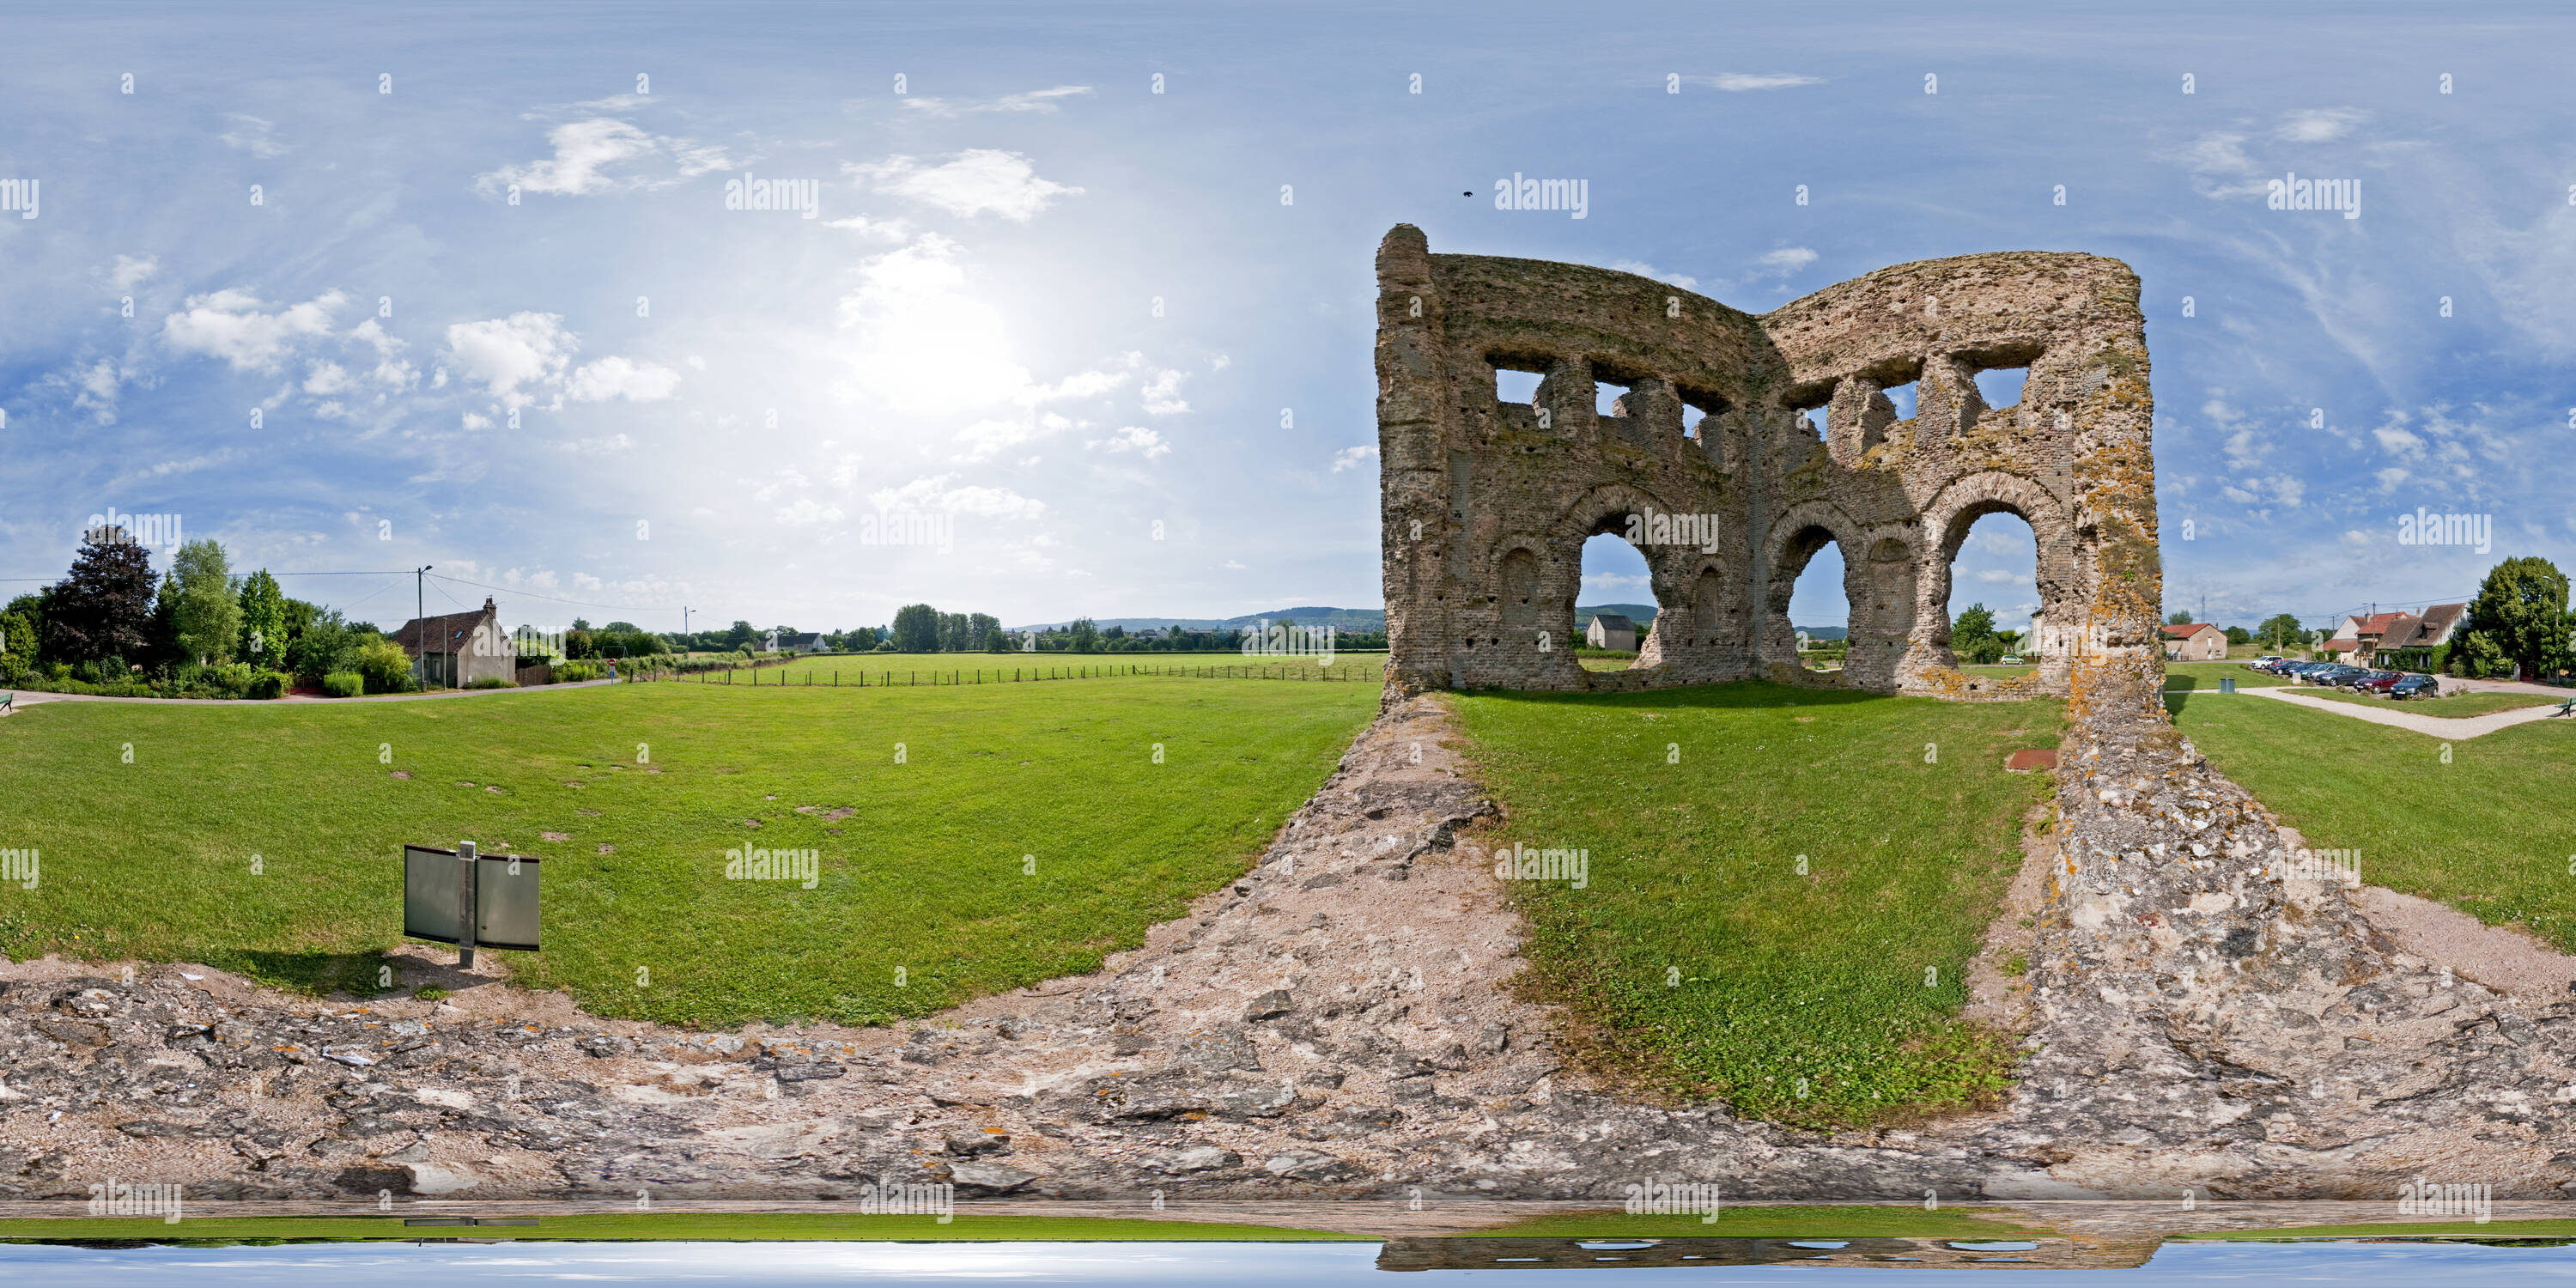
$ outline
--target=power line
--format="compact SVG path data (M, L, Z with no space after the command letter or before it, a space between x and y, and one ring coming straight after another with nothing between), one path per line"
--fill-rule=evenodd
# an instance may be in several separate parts
M522 588L499 586L431 574L431 580L453 581L457 584L548 601L612 610L651 611L667 611L667 606L626 604L618 605L576 600L540 594Z

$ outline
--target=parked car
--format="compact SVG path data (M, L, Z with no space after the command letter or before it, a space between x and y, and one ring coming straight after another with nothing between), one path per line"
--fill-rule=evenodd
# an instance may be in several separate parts
M2350 686L2357 692L2377 694L2385 694L2404 677L2404 673L2391 671L2374 671L2352 681Z
M2265 655L2245 663L2249 668L2259 671L2271 671L2277 665L2287 660L2277 655Z
M2306 672L2301 678L2306 682L2326 687L2339 687L2355 676L2368 673L2363 669L2345 664L2327 664Z
M2419 674L2409 674L2401 677L2388 688L2387 695L2393 699L2403 699L2415 697L2431 698L2440 696L2438 679L2434 676Z

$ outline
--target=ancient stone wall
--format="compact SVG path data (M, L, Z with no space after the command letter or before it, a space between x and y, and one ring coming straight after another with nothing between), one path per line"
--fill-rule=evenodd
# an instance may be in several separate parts
M1764 676L1804 682L1786 609L1795 577L1828 542L1844 559L1852 644L1841 682L1860 689L1972 698L2082 694L2144 708L2161 682L2147 363L2134 273L2116 260L2071 253L2006 252L1900 265L1829 288L1757 317L1643 276L1554 262L1431 253L1420 230L1400 224L1381 243L1378 348L1384 574L1393 694L1462 686L1573 690L1693 684ZM2042 612L2033 634L2039 670L2011 681L1962 674L1949 647L1949 566L1973 521L1997 510L2020 515L2036 535ZM1587 673L1571 652L1582 543L1593 534L1638 532L1662 617L1628 672ZM1986 407L1973 378L1983 369L2028 368L2016 405ZM1527 406L1498 399L1497 370L1537 372L1543 379ZM1913 383L1915 414L1900 420L1885 390ZM1626 389L1607 416L1595 411L1603 383ZM1821 435L1804 412L1825 409Z

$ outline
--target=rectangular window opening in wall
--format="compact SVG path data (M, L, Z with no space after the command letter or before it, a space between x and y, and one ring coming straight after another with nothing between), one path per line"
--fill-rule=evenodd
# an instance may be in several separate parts
M1543 377L1540 372L1497 368L1496 394L1498 401L1508 404L1528 405L1532 403Z
M1708 414L1696 405L1685 403L1682 415L1682 421L1685 436L1694 439L1701 437L1699 426Z
M1827 410L1824 405L1798 409L1796 413L1808 427L1810 431L1818 441L1822 441L1826 432L1827 418Z
M1881 392L1887 397L1894 408L1896 420L1911 420L1917 413L1917 382L1909 381L1905 384L1886 387Z
M1711 416L1723 416L1731 405L1723 398L1682 388L1676 392L1683 404L1682 421L1685 437L1701 441L1705 436L1701 427L1702 421Z
M1596 378L1596 410L1598 415L1605 417L1613 415L1616 401L1629 392L1629 387L1611 384Z
M2016 405L2021 399L2029 369L2025 366L1988 368L1975 373L1974 381L1984 404L1990 408L2001 408Z

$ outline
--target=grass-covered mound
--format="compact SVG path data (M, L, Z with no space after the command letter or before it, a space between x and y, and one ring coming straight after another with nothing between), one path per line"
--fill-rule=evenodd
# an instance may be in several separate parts
M2009 1039L1956 1022L1965 997L1962 976L2018 864L2023 815L2047 792L2047 776L2004 772L2009 751L2056 744L2061 713L2057 702L1957 703L1747 683L1616 695L1472 694L1455 701L1489 785L1510 812L1496 843L1588 851L1588 889L1560 880L1513 883L1533 930L1527 986L1539 997L1569 1005L1595 1060L1649 1088L1684 1096L1722 1095L1744 1114L1818 1126L1883 1121L1979 1104L2002 1089L2013 1054Z

